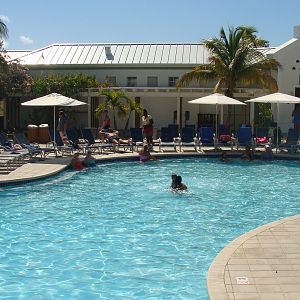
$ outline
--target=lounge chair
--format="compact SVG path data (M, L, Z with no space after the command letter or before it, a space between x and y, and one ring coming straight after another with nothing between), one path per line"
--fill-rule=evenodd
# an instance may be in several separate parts
M81 131L82 136L84 140L89 144L87 145L93 148L91 150L95 149L94 150L98 149L98 150L101 154L103 150L109 150L113 152L115 152L115 145L114 145L111 143L106 143L100 140L95 140L91 129L89 128L82 128Z
M282 150L288 150L288 152L293 153L300 148L300 145L298 145L299 133L299 129L295 128L290 128L288 131L288 133L287 138L285 143L282 143L278 145L278 148Z
M212 127L200 127L199 132L199 147L201 152L202 150L202 146L213 146L215 149L215 136L214 131Z
M251 127L240 127L239 129L238 127L236 141L237 150L242 146L248 146L253 147L252 134Z
M218 137L215 142L216 142L216 147L222 146L220 147L229 146L233 149L233 138L231 132L230 127L224 124L220 124L218 128Z
M265 146L265 145L269 144L269 129L266 127L259 127L256 129L255 140L254 138L255 147L261 146Z
M42 157L44 157L50 153L55 153L55 149L51 148L43 148L41 147L37 144L31 144L28 140L24 133L14 133L14 138L19 145L24 149L27 149L30 154L34 156L39 155Z
M182 152L182 148L183 146L188 147L194 147L195 151L197 151L197 147L199 146L199 142L196 136L195 135L194 129L191 127L183 127L181 131L181 134L178 141L179 151L180 152ZM176 148L176 143L175 146Z
M175 132L174 128L166 127L162 127L161 130L161 132L159 140L159 151L162 152L163 152L162 147L173 147L175 151L177 150L175 145L179 143L175 140L178 139L178 135L176 136L174 136L176 132Z
M88 144L84 139L80 139L78 135L77 130L72 128L73 129L68 129L66 130L66 134L68 141L78 152L83 151L81 152L85 152L86 148L88 145Z
M136 148L136 151L138 151L138 147L143 147L144 143L144 139L143 135L142 128L130 128L130 133L132 141L132 146Z
M52 146L56 151L56 156L59 152L62 155L64 155L64 153L72 154L76 149L70 143L64 144L58 131L56 129L55 132L55 139L54 141L53 130L50 130L49 133L51 141L46 145L48 145Z

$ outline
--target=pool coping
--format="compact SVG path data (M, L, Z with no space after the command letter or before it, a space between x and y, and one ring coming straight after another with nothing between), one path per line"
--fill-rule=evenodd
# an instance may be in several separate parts
M211 300L221 300L244 299L242 298L236 298L233 290L228 290L226 287L226 272L226 268L228 267L228 263L238 249L244 244L252 238L268 230L284 224L285 223L299 219L300 221L300 214L281 219L270 223L265 224L250 231L243 234L235 239L224 247L215 258L211 264L206 277L207 287L209 298ZM257 298L254 292L251 299L268 299L266 298ZM278 299L284 299L282 298L275 298ZM270 254L270 258L272 258ZM300 235L300 228L299 233Z

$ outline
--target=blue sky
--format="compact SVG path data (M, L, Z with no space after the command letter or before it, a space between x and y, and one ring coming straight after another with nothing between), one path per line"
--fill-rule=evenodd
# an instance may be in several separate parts
M55 43L90 42L142 42L199 42L205 39L218 36L221 27L248 25L256 27L260 36L270 41L270 46L278 46L293 37L293 25L300 25L300 0L275 1L269 0L169 0L87 0L83 1L77 0L1 0L0 15L7 25L9 30L9 37L4 47L9 50L22 49L36 49Z

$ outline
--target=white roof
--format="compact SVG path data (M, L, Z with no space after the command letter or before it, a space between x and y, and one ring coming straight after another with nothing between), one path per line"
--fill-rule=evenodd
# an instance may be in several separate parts
M29 50L7 50L6 53L8 56L7 60L15 60L21 57L30 53L32 52Z
M172 64L187 65L196 65L208 63L209 52L203 44L199 43L190 43L186 44L180 43L176 43L164 44L160 43L156 44L150 43L91 43L81 44L54 44L28 53L20 58L20 62L25 65L117 65L143 65L147 64L156 65ZM268 52L270 48L259 49L264 53Z

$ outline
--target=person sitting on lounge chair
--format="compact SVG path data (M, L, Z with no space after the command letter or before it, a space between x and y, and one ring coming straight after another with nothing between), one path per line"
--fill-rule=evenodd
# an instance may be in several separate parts
M83 169L83 164L81 160L80 161L79 153L77 152L75 153L74 154L74 155L71 161L71 165L73 169L79 171Z
M119 132L116 130L110 129L107 131L106 131L102 129L99 131L99 135L100 139L109 143L116 144L132 144L132 139L121 139L119 136Z
M96 165L95 159L92 155L92 151L90 150L88 150L86 155L83 161L84 162L82 162L85 167L92 167Z

